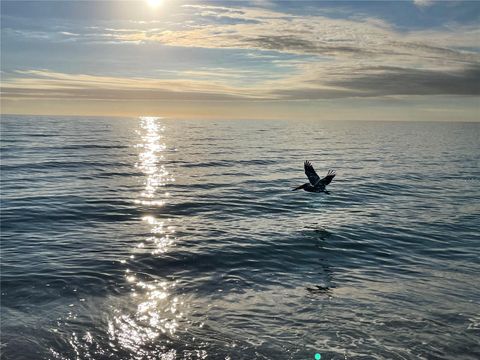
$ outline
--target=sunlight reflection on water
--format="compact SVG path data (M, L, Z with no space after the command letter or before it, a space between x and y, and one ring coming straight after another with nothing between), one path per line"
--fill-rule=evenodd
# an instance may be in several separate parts
M184 302L177 296L172 295L172 289L176 283L156 280L150 281L142 281L128 269L125 272L125 277L128 283L132 284L131 293L131 298L137 301L135 313L117 310L114 317L108 324L110 341L118 343L121 348L140 358L154 355L159 356L163 359L175 358L176 351L163 346L158 350L159 337L165 334L165 343L169 343L169 338L174 338L183 315ZM169 182L175 181L162 163L166 146L162 141L162 135L165 128L159 123L160 117L140 117L140 129L136 131L142 141L136 147L141 149L138 161L135 166L144 173L144 188L134 203L150 207L159 207L165 204L164 198L169 195L161 189ZM156 255L168 251L168 247L173 244L174 227L165 225L165 219L161 220L152 215L146 215L141 218L150 228L150 235L143 239L136 247L142 249L147 247L151 255ZM152 352L152 344L155 350Z

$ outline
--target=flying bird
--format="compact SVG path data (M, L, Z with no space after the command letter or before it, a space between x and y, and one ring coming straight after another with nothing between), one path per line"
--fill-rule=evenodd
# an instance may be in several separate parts
M332 181L336 174L334 170L329 170L326 176L321 179L318 175L309 161L305 161L304 165L305 173L309 180L309 182L297 187L292 190L293 191L301 189L308 192L317 192L315 193L323 192L328 193L325 188Z

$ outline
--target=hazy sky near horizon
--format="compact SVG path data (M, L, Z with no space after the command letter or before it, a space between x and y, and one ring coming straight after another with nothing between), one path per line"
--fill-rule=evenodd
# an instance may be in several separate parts
M200 118L273 118L480 121L480 2L476 1L314 1L208 1L144 0L140 1L1 1L2 53L2 113L97 115L147 115Z

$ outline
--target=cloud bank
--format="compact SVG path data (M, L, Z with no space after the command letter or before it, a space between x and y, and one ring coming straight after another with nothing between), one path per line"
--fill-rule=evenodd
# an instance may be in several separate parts
M165 79L161 77L110 77L92 74L71 74L35 69L7 74L2 86L3 96L9 98L77 98L88 99L207 100L211 101L230 100L297 100L414 95L449 95L478 96L480 80L480 28L471 26L447 25L441 29L401 31L382 20L369 17L335 18L319 15L299 15L259 8L188 5L182 7L183 17L190 20L179 23L166 19L162 22L130 22L130 27L96 26L85 29L64 29L53 37L43 34L47 38L84 44L93 43L131 44L231 51L242 51L244 56L268 64L263 73L250 73L233 64L231 69L197 69L177 73L175 79ZM426 6L431 2L416 0L415 5Z

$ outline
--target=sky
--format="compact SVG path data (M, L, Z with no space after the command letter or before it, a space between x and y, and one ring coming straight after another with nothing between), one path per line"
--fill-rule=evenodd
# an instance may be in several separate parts
M1 1L1 109L3 114L153 116L176 118L353 120L480 121L480 1L434 1L430 0L380 1L188 1L166 0L112 1Z

